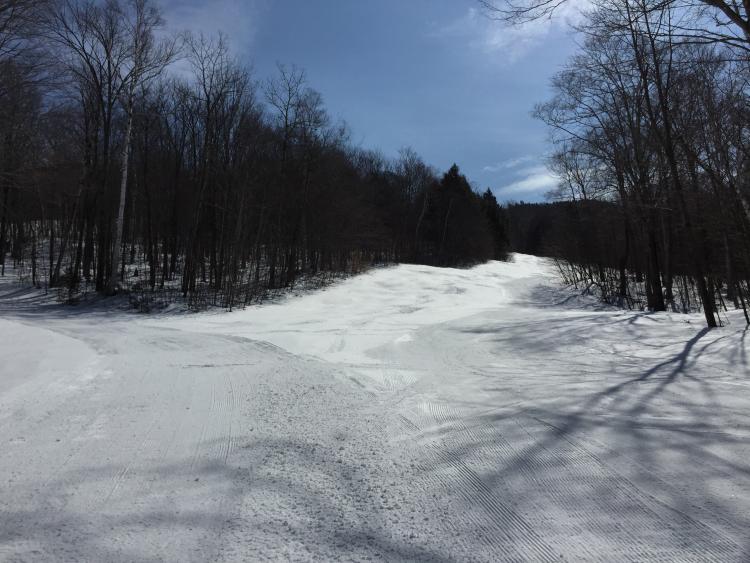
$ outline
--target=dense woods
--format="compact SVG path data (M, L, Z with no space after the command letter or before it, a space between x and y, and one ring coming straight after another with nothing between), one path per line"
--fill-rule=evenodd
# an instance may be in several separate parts
M440 175L408 147L395 160L351 144L346 126L333 120L302 69L280 64L274 77L256 77L232 55L225 37L166 33L158 5L150 0L7 0L0 4L0 273L10 272L40 287L55 288L66 301L88 292L128 292L145 307L155 300L185 299L192 307L244 305L274 290L335 274L356 272L372 263L414 262L458 266L505 257L508 249L557 257L566 282L598 287L606 301L658 311L703 309L708 326L716 326L727 307L747 309L750 298L750 180L749 91L750 18L743 4L733 2L630 0L593 2L580 29L581 49L552 81L554 96L537 107L534 114L550 127L553 151L548 164L561 180L552 205L519 205L503 210L489 190L477 194L456 166ZM550 15L565 2L483 2L491 11L517 23Z
M144 304L183 296L191 306L246 304L272 290L330 274L355 272L370 264L408 261L439 265L465 265L505 256L507 245L501 208L490 192L476 194L455 165L441 177L410 148L394 160L350 144L346 127L330 119L320 94L310 87L304 70L280 64L275 77L255 77L231 55L226 38L186 34L168 37L157 5L149 0L5 0L0 5L0 258L3 276L9 261L20 276L41 287L57 288L65 299L75 299L82 291L129 292Z
M748 323L747 307L750 296L750 101L749 90L750 16L747 3L717 1L610 0L594 3L579 30L583 39L580 50L553 80L554 97L536 108L535 115L549 125L554 149L549 164L562 181L550 197L568 202L549 206L522 206L510 209L516 248L554 256L567 261L560 267L567 281L597 285L607 300L639 306L655 311L703 309L708 327L718 326L722 311L729 307L743 308ZM517 22L552 15L564 2L529 1L486 3L495 15Z

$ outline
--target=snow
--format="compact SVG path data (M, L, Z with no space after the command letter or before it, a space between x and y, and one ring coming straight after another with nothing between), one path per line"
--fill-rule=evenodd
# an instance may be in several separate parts
M258 560L523 561L750 561L750 339L740 316L730 315L730 325L708 332L698 316L628 312L603 307L558 285L550 262L517 254L513 263L492 262L466 271L409 265L377 269L307 295L230 313L138 315L97 307L61 307L13 289L0 290L0 561L254 561Z

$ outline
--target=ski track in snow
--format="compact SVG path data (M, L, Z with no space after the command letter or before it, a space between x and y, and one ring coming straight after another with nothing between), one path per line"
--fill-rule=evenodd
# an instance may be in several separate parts
M0 561L576 561L750 562L750 339L738 315L726 328L703 330L700 317L615 311L558 287L549 261L517 254L513 263L490 263L466 271L408 265L374 270L312 294L231 313L143 316L38 303L22 292L0 288Z

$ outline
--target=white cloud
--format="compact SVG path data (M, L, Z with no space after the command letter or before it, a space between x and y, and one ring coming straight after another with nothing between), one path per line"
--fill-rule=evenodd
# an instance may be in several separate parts
M226 35L229 43L236 52L244 54L249 51L259 28L260 14L266 4L266 0L213 0L209 1L195 0L188 1L180 0L166 0L163 5L163 10L168 29L174 32L187 30L208 35L215 35L221 32Z
M590 5L590 0L570 0L561 5L551 18L542 18L516 26L511 26L487 16L482 10L472 7L459 19L438 29L431 35L465 39L471 47L487 54L501 53L505 55L503 62L507 64L515 63L542 41L549 34L556 29L564 28L572 23L581 21L583 9Z
M526 163L535 159L535 157L528 155L519 157L503 161L483 167L483 172L498 172L504 170L508 170L516 168L522 164Z
M519 179L497 189L498 194L506 197L521 194L542 194L554 188L560 180L555 176L544 166L535 166L518 171L517 175Z

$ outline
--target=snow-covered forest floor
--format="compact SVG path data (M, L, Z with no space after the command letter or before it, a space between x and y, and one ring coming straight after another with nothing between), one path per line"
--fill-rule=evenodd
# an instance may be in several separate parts
M282 560L501 561L749 561L750 557L750 340L740 314L728 326L708 332L700 315L654 314L611 310L558 286L551 262L518 254L513 263L491 263L466 270L407 265L373 270L314 293L230 313L138 315L96 305L66 308L6 284L0 301L0 559L6 561L231 561Z

